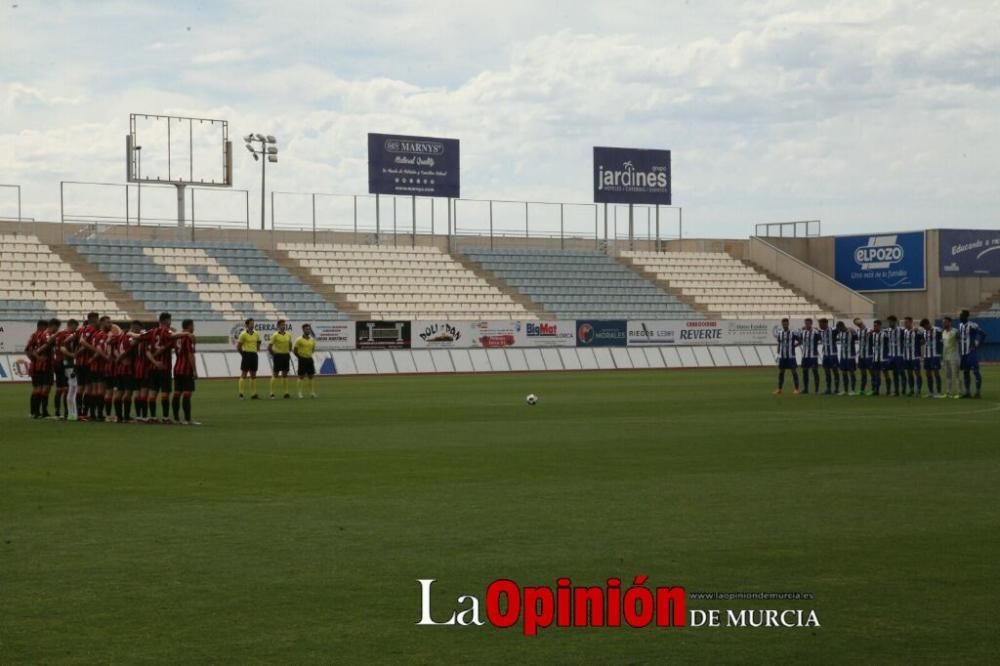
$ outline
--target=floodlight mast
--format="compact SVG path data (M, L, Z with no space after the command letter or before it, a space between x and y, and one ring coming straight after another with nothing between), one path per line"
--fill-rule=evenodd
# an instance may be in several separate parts
M277 141L273 135L256 134L247 134L244 138L246 149L253 155L254 161L261 161L261 230L266 230L266 166L267 162L278 163L278 152ZM258 148L255 144L259 144ZM272 226L274 221L272 218Z

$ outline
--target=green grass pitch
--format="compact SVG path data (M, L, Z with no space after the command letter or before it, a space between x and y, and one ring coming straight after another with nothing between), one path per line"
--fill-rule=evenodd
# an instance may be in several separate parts
M571 373L323 379L318 400L237 402L234 381L201 381L194 412L202 427L33 422L27 418L27 386L0 387L0 664L15 663L429 663L986 663L995 660L1000 641L996 620L1000 543L1000 370L987 368L983 401L772 396L772 370ZM512 629L419 627L419 578L435 578L434 615L451 613L460 593L484 597L489 582L507 576L524 585L553 585L560 575L584 585L646 573L652 585L683 585L689 591L808 591L813 602L689 602L689 608L815 608L821 628L544 629L534 638ZM529 392L541 398L534 408L523 402Z

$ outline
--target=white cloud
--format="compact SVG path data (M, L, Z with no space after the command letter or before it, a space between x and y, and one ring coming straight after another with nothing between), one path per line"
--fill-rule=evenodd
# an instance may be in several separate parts
M14 151L0 154L0 181L25 183L25 203L41 218L57 215L58 179L123 179L122 146L129 111L168 112L228 118L234 139L249 131L271 132L281 139L282 160L268 177L276 190L365 191L365 134L373 130L456 136L463 141L463 190L469 197L583 201L590 199L590 149L594 144L666 147L674 149L676 203L685 206L686 231L705 236L745 236L756 221L824 217L826 231L996 224L1000 93L1000 2L949 5L902 2L803 3L780 0L744 7L634 2L627 13L609 3L407 3L295 4L243 3L228 13L166 13L155 4L131 3L93 19L72 2L56 28L29 21L10 36L22 55L0 69L0 98L11 121L0 129L0 139ZM235 162L238 188L259 188L257 166L239 151ZM116 34L143 35L111 50L100 38ZM257 50L247 38L266 29L267 46ZM90 50L69 48L92 30ZM46 56L58 66L41 69L33 62Z

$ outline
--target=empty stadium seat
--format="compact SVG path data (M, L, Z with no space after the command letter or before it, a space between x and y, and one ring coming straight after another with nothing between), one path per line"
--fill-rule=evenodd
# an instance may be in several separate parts
M127 313L63 260L35 236L25 235L0 234L0 319L29 320L56 316L65 319L72 317L80 318L91 310L120 319L127 317Z
M560 318L626 319L631 318L662 319L696 319L702 316L687 305L605 254L594 251L573 251L526 249L495 250L472 248L463 251L466 256Z
M325 320L347 319L346 315L292 275L263 251L248 244L220 242L85 240L73 242L77 251L151 311L168 310L177 318L188 317L203 320L241 321L250 317L258 319Z
M288 244L279 245L293 260L358 305L358 309L377 319L481 319L534 318L533 314L450 256L434 247L401 248L385 246Z
M620 255L644 271L655 274L657 279L676 289L706 310L728 319L769 319L787 316L796 318L811 317L815 318L832 316L813 303L728 254L716 252L672 252L624 251Z

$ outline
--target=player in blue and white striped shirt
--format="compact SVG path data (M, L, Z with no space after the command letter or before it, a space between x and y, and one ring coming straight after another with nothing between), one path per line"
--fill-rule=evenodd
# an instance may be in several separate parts
M894 391L895 396L900 396L904 381L903 336L903 330L898 324L898 318L892 314L888 319L888 327L882 331L885 348L885 353L882 365L887 386L887 395Z
M840 386L839 360L837 354L834 330L830 328L828 319L821 317L818 321L819 328L820 345L822 349L822 366L824 370L825 388L825 395L840 394Z
M970 314L968 310L963 310L960 314L960 322L958 328L958 338L959 352L961 356L960 368L963 373L965 392L961 397L966 398L972 398L970 373L974 374L976 382L976 389L975 398L981 398L982 377L980 371L978 356L978 350L986 340L986 334L977 323L969 321Z
M882 330L880 320L875 320L868 333L869 347L872 368L871 373L872 390L871 395L880 396L882 378L884 373L887 379L887 396L891 393L889 386L889 377L892 369L885 363L888 348L887 339L888 341L887 331Z
M860 371L860 389L856 395L866 395L868 384L868 380L872 370L872 366L869 339L869 329L865 326L864 321L860 318L855 318L853 321L856 330L858 342L858 367Z
M913 318L908 316L904 318L903 335L903 369L905 373L905 394L910 397L919 396L922 391L921 357L922 345L922 333L920 329L914 328Z
M843 321L838 321L836 327L835 342L840 374L843 379L842 390L839 395L855 396L857 359L858 335L857 331L848 329Z
M785 379L785 371L790 370L792 374L795 395L799 394L799 382L796 357L796 348L799 343L799 333L789 329L789 320L785 317L781 322L781 329L775 333L777 344L777 356L779 372L778 377L778 387L774 391L774 395L781 395Z
M923 351L924 367L926 374L928 391L926 397L942 397L941 360L943 352L943 340L940 328L932 325L929 319L925 318L919 323L924 331L923 338Z
M820 339L819 332L813 326L812 318L805 318L804 327L799 332L799 336L802 353L803 385L803 394L809 394L809 377L811 369L817 394L819 390L819 373Z

